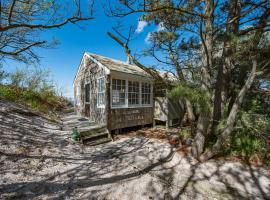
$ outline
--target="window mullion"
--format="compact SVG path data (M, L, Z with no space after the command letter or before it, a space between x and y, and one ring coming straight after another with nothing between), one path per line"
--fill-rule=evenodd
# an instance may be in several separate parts
M125 87L125 106L128 107L129 107L128 102L128 80L125 80L125 84L126 82Z

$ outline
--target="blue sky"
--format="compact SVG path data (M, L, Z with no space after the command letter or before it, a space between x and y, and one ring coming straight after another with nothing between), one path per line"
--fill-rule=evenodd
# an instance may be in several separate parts
M94 12L94 19L88 22L81 23L78 25L70 24L62 28L49 30L42 34L42 37L46 38L56 38L61 42L55 49L36 49L36 51L41 58L41 67L49 68L52 73L53 78L61 88L64 96L73 97L73 92L72 83L81 58L84 52L86 51L125 61L126 57L122 48L117 43L107 36L107 31L112 31L112 26L116 25L118 21L123 21L124 25L132 24L138 26L139 15L133 15L123 19L109 17L105 15L100 1L96 1L99 2L95 5ZM148 33L157 28L153 26L145 26L145 23L141 23L141 28L136 35L136 39L131 42L130 46L133 51L139 51L147 47L148 43L144 40L147 38ZM4 65L5 69L11 71L18 67L22 67L25 65L11 61L7 61ZM144 58L140 60L146 64L154 64L150 58Z

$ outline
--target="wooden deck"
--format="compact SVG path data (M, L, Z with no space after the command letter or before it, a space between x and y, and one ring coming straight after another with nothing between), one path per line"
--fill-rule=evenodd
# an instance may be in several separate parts
M107 142L112 141L111 135L109 133L106 126L97 124L94 122L92 122L87 118L79 116L74 113L70 113L62 117L62 122L63 122L62 126L63 130L72 132L72 129L76 127L81 136L83 144L94 145L95 145Z

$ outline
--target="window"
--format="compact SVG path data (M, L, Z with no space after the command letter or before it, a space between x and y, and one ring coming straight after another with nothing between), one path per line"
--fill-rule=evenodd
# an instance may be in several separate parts
M126 93L125 95L126 89L126 81L124 80L116 79L112 79L112 107L120 107L125 105Z
M97 107L104 107L105 105L105 82L104 77L97 79Z
M139 105L139 82L131 81L129 81L128 84L128 104L131 105Z
M142 105L147 105L151 104L151 84L147 83L141 83L141 101Z
M90 85L88 82L85 86L85 102L88 103L90 102Z
M151 83L129 80L116 79L112 79L111 90L111 104L112 108L122 108L146 106L151 106L152 102L152 87Z

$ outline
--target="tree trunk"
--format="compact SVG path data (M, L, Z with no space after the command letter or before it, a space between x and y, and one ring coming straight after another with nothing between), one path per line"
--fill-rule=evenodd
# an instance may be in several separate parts
M205 152L204 154L200 156L200 161L204 161L209 159L218 154L220 151L224 143L230 136L233 130L239 108L241 105L243 101L245 95L251 86L255 78L256 73L256 69L257 65L256 61L254 59L252 69L250 75L245 84L240 91L233 105L228 118L227 121L226 126L224 130L218 138L216 142L210 150Z
M193 123L195 120L195 116L193 110L193 108L191 102L188 100L186 100L185 103L186 109L188 120L189 122Z
M232 68L233 68L231 63L233 62L232 56L235 52L236 51L234 47L232 47L231 40L229 39L229 40L224 42L223 52L222 55L223 61L222 63L218 65L218 70L217 81L215 87L214 106L213 113L213 117L212 132L214 132L221 119L223 116L224 112L225 102L227 101L229 88L230 86L230 75ZM227 19L226 32L229 34L237 34L239 30L239 22L240 8L240 4L239 0L230 0L229 4L230 6L228 15Z
M201 114L199 117L197 124L196 133L192 147L192 155L196 158L198 159L203 152L204 150L204 146L209 124L209 116L205 114Z
M205 17L204 24L204 33L202 30L202 25L201 23L200 31L200 35L202 42L202 77L201 79L202 85L201 87L209 97L210 95L211 79L210 75L210 71L212 67L213 55L213 32L214 10L214 1L212 0L206 0L205 2L205 6L204 10L206 18ZM206 137L208 133L208 129L210 122L210 117L209 113L201 113L198 120L197 125L196 133L193 144L192 149L192 153L195 158L199 158L199 156L203 153Z

